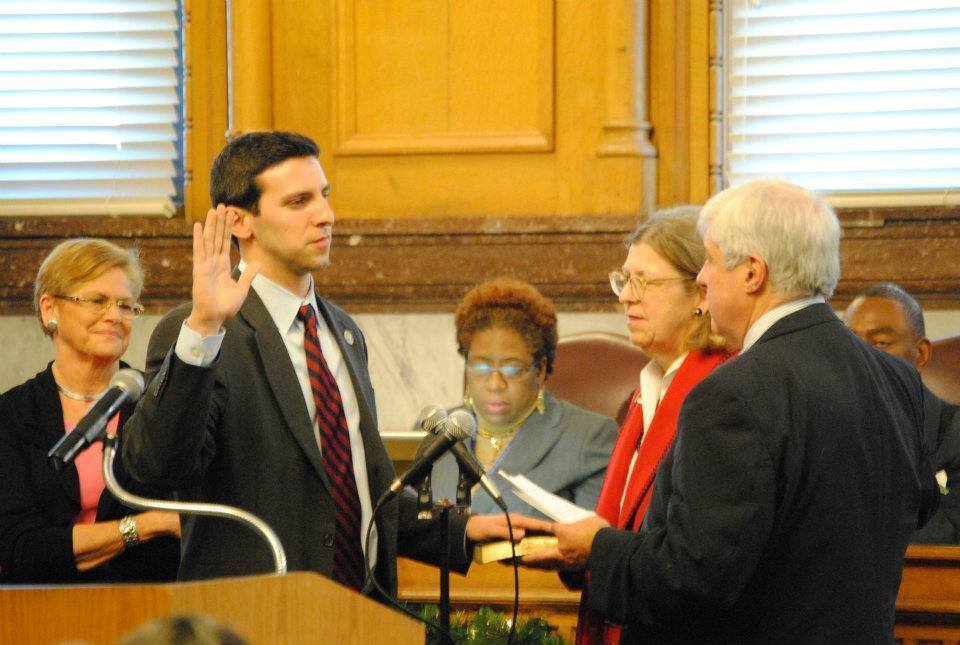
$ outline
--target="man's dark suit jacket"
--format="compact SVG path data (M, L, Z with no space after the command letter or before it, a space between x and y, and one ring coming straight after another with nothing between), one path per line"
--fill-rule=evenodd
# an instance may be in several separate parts
M55 381L49 364L44 371L0 396L0 482L0 584L27 583L63 583L161 581L175 579L179 554L179 540L171 537L161 537L129 549L103 565L82 573L76 570L72 536L73 520L81 511L78 469L72 464L57 472L48 465L47 453L64 435L63 413ZM115 520L140 512L124 506L105 489L98 503L97 521ZM115 473L122 486L132 487L118 459L115 463ZM120 428L131 414L133 405L124 405L120 411ZM138 493L149 494L153 491L140 489ZM119 434L122 444L124 436L122 428Z
M926 526L914 533L911 543L960 545L960 406L946 402L925 388L925 437L934 471L944 471L947 479L946 492L941 492L939 508Z
M280 334L259 296L252 289L237 316L225 322L225 336L217 359L211 367L195 367L178 360L173 349L191 305L186 304L166 314L155 330L148 346L147 373L152 380L126 428L125 463L136 480L177 489L180 499L234 505L256 514L275 530L286 552L289 570L312 570L328 576L332 568L335 521L329 484L299 382ZM260 537L244 526L221 519L185 517L180 579L199 579L252 574L273 571L271 553ZM319 310L343 353L357 396L371 499L374 504L395 478L394 468L379 436L373 390L367 370L367 352L361 331L344 311L318 297ZM376 573L379 582L390 594L396 591L396 553L423 560L439 558L440 533L438 524L416 520L416 500L407 493L385 505L377 517L378 545ZM464 544L465 517L452 518L451 544ZM462 569L468 565L466 553L453 553L455 566Z
M827 304L816 304L779 320L745 353L719 367L690 392L682 408L675 447L658 471L651 504L641 533L603 529L596 535L588 563L591 608L611 621L627 625L622 642L781 643L892 643L894 611L906 546L913 531L925 522L936 506L936 485L922 440L923 414L922 388L917 372L904 362L868 346L845 328Z

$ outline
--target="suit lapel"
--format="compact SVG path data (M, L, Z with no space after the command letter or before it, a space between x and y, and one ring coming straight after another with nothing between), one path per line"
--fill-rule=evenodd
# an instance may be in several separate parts
M711 370L728 357L725 353L707 355L692 351L683 362L655 412L651 424L641 445L635 466L627 486L627 491L618 521L618 528L623 528L630 524L632 519L642 517L658 467L672 444L676 435L680 408L689 391L702 380Z
M262 370L286 422L286 426L307 457L326 486L330 487L323 465L313 426L308 414L300 383L296 376L287 348L265 306L255 291L251 289L240 311L240 316L252 328L258 356Z
M334 315L326 301L317 294L317 302L320 312L338 345L343 359L346 363L353 386L357 396L361 427L377 429L371 393L368 389L369 380L364 369L364 364L359 352L359 339L354 336L353 332L345 329L338 317ZM346 338L350 338L353 342L348 342Z
M526 419L512 441L508 445L503 453L491 469L503 470L511 474L525 473L535 467L553 447L560 437L559 425L561 414L561 407L551 393L545 391L545 411L542 416L535 409Z

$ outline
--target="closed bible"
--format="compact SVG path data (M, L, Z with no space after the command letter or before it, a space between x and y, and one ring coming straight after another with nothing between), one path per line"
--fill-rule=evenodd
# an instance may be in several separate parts
M481 564L512 558L511 543L506 540L475 545L473 558L474 562ZM515 544L515 553L518 557L544 549L558 546L558 539L554 536L540 535L525 537L520 542Z

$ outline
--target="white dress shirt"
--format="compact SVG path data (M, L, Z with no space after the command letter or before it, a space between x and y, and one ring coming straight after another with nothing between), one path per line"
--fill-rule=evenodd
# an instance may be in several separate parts
M761 315L750 327L745 335L743 345L740 351L741 354L745 352L765 333L778 321L811 305L826 302L820 295L814 297L802 298L784 303L773 308Z
M296 317L300 307L306 304L312 305L316 315L318 337L325 361L336 381L340 392L349 433L354 473L361 506L361 544L366 553L365 537L372 518L372 504L370 496L364 448L359 428L360 414L356 393L345 361L339 347L318 307L312 277L307 297L301 298L259 273L254 279L251 286L263 303L282 337L295 371L309 416L313 423L315 439L322 453L315 403L309 379L304 342L304 324ZM225 334L225 328L215 335L203 337L183 323L176 345L175 351L178 358L185 363L198 366L209 366L218 354ZM370 567L376 566L377 534L374 525L371 541ZM239 270L243 271L245 264L241 259Z
M642 406L643 422L643 432L641 440L633 454L626 478L627 485L625 485L620 504L621 510L624 503L632 472L638 459L639 449L646 437L658 406L664 397L678 370L689 353L684 353L672 362L664 373L656 361L650 360L641 371L639 386L639 402Z

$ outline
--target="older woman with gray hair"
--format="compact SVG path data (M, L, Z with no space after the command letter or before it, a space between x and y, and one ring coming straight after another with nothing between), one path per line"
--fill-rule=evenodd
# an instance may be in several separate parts
M703 245L697 233L698 206L682 206L656 212L637 227L627 240L627 254L622 268L609 274L611 287L623 308L631 341L651 359L640 372L639 383L610 460L596 510L598 515L611 525L627 531L639 531L654 491L657 468L671 450L676 434L679 407L689 391L729 356L722 340L711 332L711 316L705 309L702 290L695 280L705 258ZM584 588L578 633L578 643L600 643L614 641L618 631L586 609L591 589Z
M0 584L167 580L175 577L179 556L179 520L177 514L154 511L139 513L122 505L106 490L100 466L102 447L96 444L59 472L52 470L45 457L52 446L78 423L108 388L112 378L125 365L119 360L126 350L134 321L144 311L138 301L144 278L136 254L101 239L73 239L57 245L40 265L35 286L35 311L42 331L52 340L54 359L42 372L0 396L0 472L4 473L0 493ZM134 407L127 403L108 424L107 433L117 434ZM120 466L117 478L126 479Z

